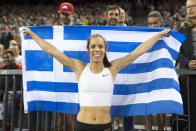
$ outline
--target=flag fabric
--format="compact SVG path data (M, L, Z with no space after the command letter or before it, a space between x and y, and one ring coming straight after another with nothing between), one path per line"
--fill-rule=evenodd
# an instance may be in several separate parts
M164 37L157 41L157 43L148 51L135 60L133 63L119 72L114 83L114 89L112 101L111 114L113 116L127 116L144 115L162 113L168 113L183 114L183 105L180 93L179 92L180 89L175 67L175 64L181 43L185 40L184 36L178 32L172 31L170 37ZM69 69L61 64L54 58L46 53L36 44L34 40L23 35L21 27L20 30L22 40L23 72L24 104L25 112L38 111L48 111L61 112L73 114L77 114L79 110L78 95L78 82L74 73ZM53 45L59 50L68 56L74 58L79 59L86 63L89 63L89 55L86 48L88 38L93 34L100 34L107 40L107 56L110 61L123 57L135 49L138 45L152 37L163 29L161 28L137 27L122 27L100 26L41 26L37 27L29 27L32 31L45 40Z

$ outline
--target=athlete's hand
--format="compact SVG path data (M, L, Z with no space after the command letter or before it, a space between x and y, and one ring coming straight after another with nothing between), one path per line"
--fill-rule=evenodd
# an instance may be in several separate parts
M165 37L169 37L169 36L171 32L171 29L164 29L166 30L161 30L163 31L159 32L160 37L167 36Z
M22 31L25 36L32 37L33 33L34 34L29 28L25 27L23 27Z

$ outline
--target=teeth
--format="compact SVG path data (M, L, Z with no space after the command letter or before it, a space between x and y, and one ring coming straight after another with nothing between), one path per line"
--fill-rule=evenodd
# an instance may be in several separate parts
M100 56L100 54L94 54L94 56Z

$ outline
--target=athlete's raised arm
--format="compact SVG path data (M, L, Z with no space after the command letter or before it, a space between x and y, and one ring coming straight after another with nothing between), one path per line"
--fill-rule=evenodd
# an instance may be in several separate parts
M55 58L61 63L67 67L72 70L77 74L78 73L80 74L83 69L84 68L86 64L79 60L71 58L67 56L60 51L55 47L46 41L42 39L37 35L34 33L28 28L24 27L24 35L25 35L32 38L44 51Z
M164 30L156 34L156 35L144 42L140 45L133 51L126 56L122 58L115 60L111 62L112 66L109 68L111 68L111 72L115 73L113 74L114 76L121 70L132 63L133 61L146 52L162 37L167 35L171 30L169 29L165 29L167 30Z

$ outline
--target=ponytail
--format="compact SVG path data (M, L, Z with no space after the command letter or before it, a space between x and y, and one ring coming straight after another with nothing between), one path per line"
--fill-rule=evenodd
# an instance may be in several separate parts
M103 61L104 67L110 68L108 67L112 66L110 62L108 61L106 53L104 55Z

